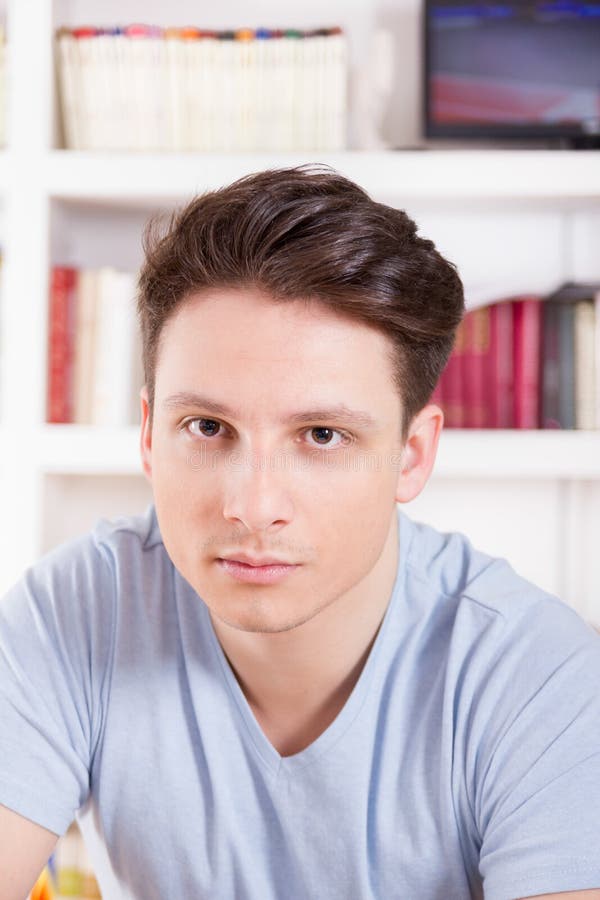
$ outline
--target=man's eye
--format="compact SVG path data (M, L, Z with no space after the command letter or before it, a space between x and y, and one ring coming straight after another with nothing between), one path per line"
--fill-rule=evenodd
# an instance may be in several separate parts
M334 446L340 446L349 443L350 441L349 435L340 431L326 427L318 426L320 427L313 427L310 431L311 436L313 436L317 446L327 447ZM339 440L336 442L332 439L337 435Z
M206 437L213 437L221 426L221 424L215 420L203 418L188 420L184 425L193 435L197 436L200 434ZM198 426L198 431L191 428L191 426Z
M338 430L323 426L317 426L307 430L313 439L312 447L336 447L351 443L351 438L349 434ZM218 435L223 426L219 421L207 418L195 418L184 423L182 427L189 431L189 433L196 437L212 438Z

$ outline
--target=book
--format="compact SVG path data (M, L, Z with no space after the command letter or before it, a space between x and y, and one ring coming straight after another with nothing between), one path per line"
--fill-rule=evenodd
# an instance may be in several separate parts
M47 423L69 423L72 419L72 390L74 345L76 325L75 318L75 270L69 267L55 267L51 272L49 297L47 367Z
M130 419L131 381L134 370L133 360L135 324L133 275L122 273L105 266L97 272L96 317L93 351L94 365L91 404L91 423L95 425L118 426L126 424Z
M463 428L489 428L489 407L486 395L486 367L488 363L491 343L490 314L490 307L481 307L468 312L463 319L463 333L462 352L460 357L462 386L463 412Z
M490 347L485 369L485 402L487 410L487 427L491 428L508 429L514 427L513 330L513 304L509 301L494 303L489 307L490 319Z
M596 412L595 391L596 387L595 356L595 314L594 299L577 301L574 306L574 351L575 367L574 371L575 391L575 429L593 430L596 426Z
M545 428L555 428L598 427L596 415L591 412L597 405L597 344L599 340L596 335L598 326L595 313L595 296L600 287L597 283L565 282L544 300L543 335L542 409L541 426ZM577 306L582 303L587 305L579 307L579 326L577 322ZM593 316L589 308L594 307Z
M541 428L561 428L560 379L559 317L559 305L547 299L544 303L543 309L542 332L542 346L543 366L542 370L540 402L541 408Z
M97 282L96 271L92 269L82 269L77 272L77 289L76 293L77 325L75 339L73 393L73 412L71 421L78 424L91 424L92 397L94 374L94 348L97 319Z
M538 429L540 422L540 406L539 402L541 354L542 297L535 295L531 295L512 300L513 312L513 428Z
M559 353L559 419L562 428L571 429L575 427L575 349L574 344L575 322L575 309L571 303L558 303Z

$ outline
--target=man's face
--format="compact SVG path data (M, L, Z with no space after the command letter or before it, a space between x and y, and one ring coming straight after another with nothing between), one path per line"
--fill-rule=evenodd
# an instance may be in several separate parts
M146 402L143 406L142 445L146 444L145 470L152 483L157 516L165 546L176 568L200 595L212 613L231 626L247 631L280 632L305 622L363 580L380 557L395 514L401 427L401 402L393 384L388 341L380 332L332 313L321 305L297 301L276 303L253 291L221 291L190 298L164 326L157 360L153 428L149 435ZM242 554L274 558L297 566L268 584L238 579L221 559ZM339 414L310 412L344 406L353 421ZM182 397L185 393L203 395L205 400Z

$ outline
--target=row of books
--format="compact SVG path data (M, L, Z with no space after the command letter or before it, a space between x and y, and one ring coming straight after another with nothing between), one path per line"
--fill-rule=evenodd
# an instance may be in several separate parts
M75 150L179 150L183 151L338 150L346 146L347 96L347 52L345 35L340 27L305 30L240 29L236 31L209 31L196 28L160 28L144 25L126 27L59 29L57 33L57 56L65 145Z
M107 267L99 269L80 269L59 266L52 269L49 294L47 376L47 422L52 423L69 423L120 426L139 421L140 407L139 391L144 382L141 358L141 343L135 310L136 275Z
M468 311L458 329L454 350L432 398L444 410L446 428L600 429L600 285L567 282L548 296L530 295L516 296Z
M444 409L446 428L600 428L600 285L566 283L549 296L519 296L467 311L458 329L455 347L432 398ZM49 300L47 422L121 426L139 421L139 392L144 380L141 359L141 343L135 313L135 275L106 267L97 270L58 266L52 269Z
M54 851L47 864L30 893L28 900L62 900L66 898L73 900L101 900L101 893L80 830L74 821L57 843Z

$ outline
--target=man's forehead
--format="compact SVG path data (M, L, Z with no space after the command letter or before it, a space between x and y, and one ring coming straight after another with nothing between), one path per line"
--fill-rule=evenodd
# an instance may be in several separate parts
M305 331L307 341L318 340L320 333L329 341L344 343L352 336L359 339L387 343L389 339L384 334L374 323L329 304L317 297L276 298L255 288L210 289L188 295L165 324L162 332L169 331L174 325L176 330L188 332L196 320L205 335L218 338L232 338L254 328L267 328L274 333L294 329L299 339Z
M156 405L166 412L188 408L239 422L251 420L301 424L305 422L328 421L355 428L376 428L396 420L398 396L394 378L393 348L386 337L372 328L337 317L314 318L309 312L306 320L298 304L293 313L287 303L257 298L243 292L234 291L226 294L192 298L159 351L156 368ZM279 306L273 318L263 316L265 302L268 311ZM240 320L232 320L230 314L237 311Z

